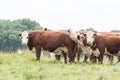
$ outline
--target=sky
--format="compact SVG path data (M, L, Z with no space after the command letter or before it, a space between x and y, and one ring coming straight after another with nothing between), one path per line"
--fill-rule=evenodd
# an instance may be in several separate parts
M72 28L70 29L76 30L92 28L98 31L108 31L106 32L113 30L120 30L120 0L0 0L0 19L13 20L19 19L28 18L32 20L36 20L36 22L41 23L39 24L43 27L46 27L53 30L67 29Z

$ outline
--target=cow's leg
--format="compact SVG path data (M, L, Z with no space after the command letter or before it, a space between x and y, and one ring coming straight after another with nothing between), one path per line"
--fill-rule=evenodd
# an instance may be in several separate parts
M77 59L79 63L80 60L80 56L82 52L81 48L79 47L77 47L77 52L76 50L77 54L76 52L77 55Z
M71 61L71 57L70 50L68 48L68 53L67 54L69 61L70 64L72 60Z
M67 63L67 52L66 54L63 50L62 52L64 59L64 63Z
M102 64L103 62L103 54L100 54L98 58L99 63Z
M75 50L71 49L71 55L72 63L76 62L75 61L76 54L77 54L78 60L79 62L80 57L80 53L78 51L77 45L75 45L74 49Z
M58 60L58 57L56 53L55 56L56 60Z
M92 52L92 55L90 55L90 60L92 63L96 63L97 62L97 58Z
M75 62L76 52L73 52L72 62L74 63Z
M83 62L87 63L85 62L87 62L88 56L86 55L85 54Z
M76 48L74 51L72 48L68 48L68 55L69 61L70 63L74 63L76 54Z
M58 60L62 59L61 58L61 55L58 55Z
M73 55L68 49L68 56L70 65L73 61Z
M109 55L108 58L109 56L110 64L114 63L113 62L113 57L114 59L113 55Z
M118 56L118 60L117 63L119 63L120 61L120 56Z
M60 56L62 55L55 54L55 57L58 62L60 60Z
M76 56L77 58L78 63L80 60L80 53L77 52L76 54L78 55Z
M102 64L103 62L103 57L105 50L104 49L100 49L100 54L98 58L99 63Z
M40 60L41 52L41 47L39 46L37 46L35 47L36 51L36 60Z
M77 51L72 51L70 52L71 56L71 63L74 63L75 62L76 52Z

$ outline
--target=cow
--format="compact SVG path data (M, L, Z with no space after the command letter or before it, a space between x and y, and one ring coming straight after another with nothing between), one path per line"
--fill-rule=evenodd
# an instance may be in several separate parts
M94 38L96 34L99 35L107 37L105 36L112 36L110 37L115 36L120 37L120 33L110 32L97 32L89 31L85 33L84 32L84 37L86 41L85 43L88 45L95 46L93 43L94 42ZM99 57L100 54L101 56L100 50L98 49L94 49L95 51L92 51L95 53L93 54L90 56L93 57L93 56L94 55L94 57L100 58ZM113 62L113 54L112 54L108 52L103 53L106 54L109 58L110 61ZM120 61L120 57L118 55L118 63ZM97 51L98 54L97 55L96 57L94 54L96 53L96 52ZM94 59L94 58L90 58L91 60ZM99 59L97 60L101 61ZM100 63L101 63L102 62L100 62Z
M66 54L67 54L66 50L61 50L63 51L60 51L56 53L54 51L55 57L57 61L60 60L61 54L61 52L66 60L67 56ZM68 30L57 30L58 32L68 34L67 31ZM43 28L44 31L54 31L52 30L47 28Z
M78 46L77 45L77 49L75 50L77 50L76 55L78 63L80 60L80 55L82 52L81 48ZM55 30L61 33L65 33L65 34L69 35L69 29L67 30L68 29L64 30ZM58 58L60 61L60 54L56 54L55 52L55 57L58 61ZM42 29L45 31L47 30L48 31L53 31L53 30L46 28ZM62 51L63 56L65 57L66 55L65 56L66 52L67 51ZM73 39L73 41L74 41L74 40Z
M82 53L85 55L84 58L83 62L87 62L88 56L89 58L91 54L92 56L92 51L91 47L84 43L86 42L85 38L80 35L85 32L83 31L78 31L74 32L70 29L68 30L70 38L74 41L75 41L78 47L79 48L80 48Z
M72 38L68 37L70 36L64 33L61 33L57 31L50 31L38 30L34 30L36 31L27 32L25 31L18 35L22 38L22 43L23 45L27 45L30 51L31 49L32 51L33 47L35 47L36 53L36 60L40 60L41 50L45 50L50 52L54 52L56 53L65 49L67 50L67 55L69 59L70 64L71 63L74 63L74 59L76 51L76 43L72 40L70 39ZM67 61L65 58L64 62L67 63Z
M108 53L112 55L120 56L120 45L119 40L120 42L120 36L115 36L111 35L113 36L103 35L96 35L94 38L93 44L92 47L93 50L98 49L99 49L100 53L98 59L100 63L103 63L103 57L104 53Z
M79 31L79 33L75 34L77 33L73 33L70 29L69 32L71 34L69 34L71 38L72 39L77 43L78 43L80 47L81 47L83 52L85 55L84 60L84 62L86 62L88 57L90 57L90 61L95 62L96 62L96 58L99 58L100 53L101 54L99 50L100 49L94 49L92 48L91 50L92 45L93 47L94 37L96 34L102 35L106 36L104 35L109 36L119 36L120 34L118 33L103 32L91 31L81 31L83 32ZM113 55L112 54L108 54L108 51L106 55L110 58L109 59L112 63L113 59ZM120 57L118 57L118 61L120 61ZM85 54L86 52L88 54Z

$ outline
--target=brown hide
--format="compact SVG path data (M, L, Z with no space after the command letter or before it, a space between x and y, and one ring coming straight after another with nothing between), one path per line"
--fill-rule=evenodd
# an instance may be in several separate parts
M120 33L119 32L95 32L93 31L96 34L93 34L93 35L101 35L101 36L120 36ZM86 38L83 40L83 43L84 45L89 45L89 44L87 44L86 35L83 36ZM113 55L107 55L109 57L110 62L113 62L113 59L111 60L111 57L113 58ZM96 45L93 44L94 46L92 46L92 48L94 51ZM109 52L111 51L112 53L111 54L113 54L113 52L115 53L114 51L116 51L116 50L113 50L113 51L110 50ZM119 56L118 56L118 62L120 62ZM105 42L103 40L101 40L102 38L100 40L97 41L102 41ZM91 59L93 57L93 55L91 55ZM100 45L102 42L99 43ZM84 34L84 32L82 34ZM94 58L93 59L94 60ZM91 60L92 60L92 59Z
M103 35L116 36L120 36L120 33L118 32L99 32L97 33Z
M97 31L92 31L92 32L94 32L93 36L97 34L97 35L103 35L103 36L120 36L120 33L119 32L97 32ZM86 35L83 35L85 39L83 40L83 43L84 45L89 45L89 44L87 44L87 39L86 39ZM85 32L83 32L81 34L84 34ZM90 30L91 31L91 30Z
M80 59L80 56L81 52L82 52L80 47L77 47L77 52L76 55L78 63ZM68 33L69 30L55 30L58 32L63 33L69 35L69 31ZM54 31L47 28L45 28L44 31ZM63 50L62 52L65 59L66 57L66 55L64 54L66 54ZM56 54L55 56L57 57L58 55ZM59 56L59 57L60 57L61 56Z
M36 56L38 61L40 59L40 55L41 49L50 51L51 52L52 52L58 48L61 47L65 47L69 50L68 51L69 62L74 62L74 58L75 54L74 55L75 51L74 53L76 45L75 42L70 39L69 35L67 35L67 34L56 31L49 31L45 30L47 31L37 31L29 32L30 35L31 33L31 37L29 37L28 44L29 49L30 49L31 51L34 46L36 50Z
M103 61L103 55L105 51L105 47L109 53L114 55L118 53L119 50L120 52L120 36L115 36L111 35L113 36L105 35L97 35L96 34L95 39L93 43L92 49L94 49L98 48L100 52L99 60L101 64Z

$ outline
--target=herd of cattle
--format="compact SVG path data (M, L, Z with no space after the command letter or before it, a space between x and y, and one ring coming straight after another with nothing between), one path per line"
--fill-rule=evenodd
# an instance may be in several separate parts
M71 29L67 30L55 30L57 31L50 30L46 28L43 30L37 30L29 32L25 31L18 35L19 36L20 36L22 41L22 45L27 45L30 51L31 50L34 48L35 48L36 52L36 60L40 60L41 52L43 50L55 53L55 56L58 61L62 52L64 59L64 63L67 63L68 60L70 64L75 62L75 58L76 56L79 62L80 56L80 54L83 53L84 55L84 62L87 62L88 57L89 58L91 62L95 63L98 59L98 62L102 64L103 63L103 59L104 55L106 55L108 56L110 61L113 62L113 60L114 56L118 56L118 62L120 62L120 33L110 32L99 32L91 30L87 31L79 31L73 32Z

